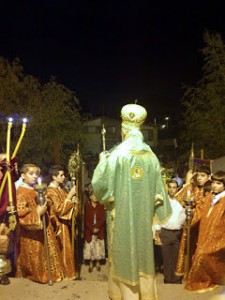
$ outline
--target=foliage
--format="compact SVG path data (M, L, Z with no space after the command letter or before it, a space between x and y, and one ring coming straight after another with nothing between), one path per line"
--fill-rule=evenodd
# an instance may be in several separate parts
M70 155L77 147L78 142L82 147L82 137L80 108L78 99L76 97L75 93L56 81L55 78L51 78L47 83L41 84L39 80L33 76L25 74L18 58L11 62L0 56L0 84L1 130L0 143L2 152L5 152L6 129L7 125L6 118L12 116L14 120L12 131L12 151L13 151L21 130L21 123L20 119L24 117L28 118L27 130L18 154L21 163L28 162L36 163L44 169L53 163L61 163L66 165Z
M202 49L202 53L204 57L203 71L203 75L200 81L193 87L185 87L185 92L182 102L184 109L182 124L183 128L181 138L184 150L189 153L192 142L194 143L195 153L200 153L200 149L204 150L205 157L212 159L220 156L225 155L225 46L219 33L211 34L207 32L204 35L205 48Z

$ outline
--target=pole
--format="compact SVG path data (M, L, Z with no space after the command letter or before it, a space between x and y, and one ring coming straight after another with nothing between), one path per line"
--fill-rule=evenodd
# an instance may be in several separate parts
M42 216L43 229L44 237L44 244L46 256L47 262L48 280L48 285L52 287L53 283L51 271L51 267L49 251L48 246L47 230L46 225L46 218L45 214L43 215ZM40 205L43 205L45 202L44 191L46 190L46 186L41 184L41 182L39 182L39 184L34 186L34 188L38 193L38 200Z
M103 150L103 152L106 152L106 142L105 138L106 130L104 126L104 125L103 123L101 132L102 136Z
M75 211L74 209L75 207L73 207L72 217L71 228L72 244L72 250L73 256L74 258L75 250ZM71 185L73 188L76 184L76 177L74 176L72 177L71 178ZM73 205L75 206L75 204Z
M187 227L187 233L186 250L186 270L187 274L189 273L191 264L190 244L191 240L191 227L192 211L192 207L193 199L191 196L191 192L189 189L187 192L186 200L185 198L186 206L186 213L187 217L186 221Z
M78 262L79 262L79 240L78 242L79 234L79 227L76 220L77 212L76 205L78 205L77 202L74 206L71 223L72 228L71 229L72 249L74 258L76 258L75 261L75 268L77 272L77 279L80 280L80 266ZM79 195L79 184L80 186L79 180L79 176L78 176L80 168L81 162L80 154L79 150L79 146L78 144L77 150L71 156L68 163L68 168L70 176L72 183L73 186L76 185L76 196L79 202L80 199L78 199Z
M191 149L188 162L188 166L189 170L195 171L194 170L194 146L192 142Z

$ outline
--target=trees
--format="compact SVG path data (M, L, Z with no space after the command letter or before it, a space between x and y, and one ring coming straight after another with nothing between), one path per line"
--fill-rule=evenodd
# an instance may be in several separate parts
M0 96L1 118L1 132L6 133L6 117L11 116L16 120L13 125L12 134L14 138L12 140L12 150L15 146L21 129L19 118L25 117L29 120L26 133L22 143L19 155L21 163L28 162L36 163L43 168L53 163L59 163L66 164L70 154L76 149L78 143L82 145L82 132L81 128L82 124L81 119L79 102L76 97L75 93L56 81L55 78L51 78L47 83L43 84L36 78L30 75L25 75L19 60L17 59L11 62L0 56ZM5 146L6 134L2 134L0 139L1 151L5 152Z
M181 136L184 150L190 150L192 142L194 143L195 151L197 154L203 148L207 158L213 159L220 156L225 155L225 46L219 33L213 34L206 32L204 36L205 47L201 50L204 57L203 72L203 76L195 86L191 87L185 87L185 91L182 102L184 109L182 124L183 128Z

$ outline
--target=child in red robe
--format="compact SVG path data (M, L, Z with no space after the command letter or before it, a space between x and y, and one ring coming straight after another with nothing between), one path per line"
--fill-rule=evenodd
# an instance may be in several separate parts
M50 280L48 270L48 261L50 264L52 281L55 282L61 281L65 275L64 267L61 259L58 245L51 222L49 222L49 216L47 208L47 201L42 205L38 203L38 194L33 187L37 181L41 170L35 164L25 164L21 169L21 175L23 179L23 182L17 190L17 207L20 229L20 251L17 262L17 277L24 277L40 283L46 283ZM45 213L46 227L48 242L48 249L49 257L47 257L43 227L43 219L42 217Z

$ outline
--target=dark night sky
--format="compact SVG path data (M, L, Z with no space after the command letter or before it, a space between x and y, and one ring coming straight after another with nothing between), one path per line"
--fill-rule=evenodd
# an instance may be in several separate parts
M19 57L26 73L34 75L44 82L52 75L56 76L59 82L74 90L83 107L94 113L105 113L119 116L121 106L137 98L139 103L147 108L151 120L156 116L172 116L179 111L182 92L181 87L182 83L194 85L201 75L202 57L199 50L203 47L203 34L206 29L212 32L220 32L224 38L225 29L224 12L224 1L170 1L132 0L128 1L72 0L29 0L19 1L1 0L0 5L0 55L10 59Z

